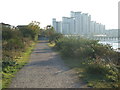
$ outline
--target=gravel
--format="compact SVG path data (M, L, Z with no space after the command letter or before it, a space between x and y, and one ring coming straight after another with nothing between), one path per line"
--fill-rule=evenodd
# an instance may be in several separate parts
M47 42L46 40L42 40L39 44L38 42L35 48L30 57L30 60L27 65L26 65L16 74L15 79L14 77L10 86L10 88L84 88L85 86L85 84L79 80L79 79L74 70L68 68L64 63L58 53L53 51L50 47L47 46Z

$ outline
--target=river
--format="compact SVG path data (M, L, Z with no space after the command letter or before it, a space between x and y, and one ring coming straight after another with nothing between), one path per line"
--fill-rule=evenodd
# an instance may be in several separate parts
M113 47L114 50L120 52L120 49L118 51L118 48L120 48L120 45L120 43L119 43L115 41L101 41L98 43L107 44L108 44Z

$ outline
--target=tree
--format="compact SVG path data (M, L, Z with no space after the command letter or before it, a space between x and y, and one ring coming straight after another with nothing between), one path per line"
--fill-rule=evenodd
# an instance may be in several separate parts
M34 40L37 40L39 32L40 32L40 26L39 25L40 23L36 21L32 21L30 24L26 25L18 26L19 30L22 32L23 37L28 37Z

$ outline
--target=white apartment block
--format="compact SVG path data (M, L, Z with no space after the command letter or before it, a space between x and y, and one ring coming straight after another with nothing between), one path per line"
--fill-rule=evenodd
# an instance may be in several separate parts
M54 29L57 31L55 32L61 33L67 35L73 34L82 35L94 35L105 34L105 25L100 24L94 21L91 21L91 15L88 15L88 13L75 12L71 11L71 13L70 17L62 17L62 21L58 22L59 21L56 21L55 17L53 20L53 24L52 22Z
M90 35L94 35L95 29L95 22L93 21L91 21L90 26Z
M71 11L71 17L74 18L74 34L80 34L82 29L82 17L81 12L75 12Z
M52 24L53 22L53 26L56 31L56 32L61 33L62 33L62 22L60 20L59 22L55 20L57 19L54 18Z

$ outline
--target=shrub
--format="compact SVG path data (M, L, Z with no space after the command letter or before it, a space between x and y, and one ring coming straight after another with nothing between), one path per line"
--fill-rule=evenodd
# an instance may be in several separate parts
M91 41L86 39L80 38L82 39L79 39L75 37L66 37L59 39L56 43L56 47L55 45L56 49L57 49L61 51L61 53L66 54L64 53L69 54L73 54L70 56L74 57L79 58L82 56L83 58L87 56L87 57L91 57L91 55L92 55L94 50L92 49L94 48L91 48L90 44L91 46Z
M20 27L19 29L21 32L23 37L29 38L34 40L36 33L36 32L27 26L23 26L25 27Z
M8 40L6 45L2 47L6 50L6 49L9 50L13 50L20 49L24 49L24 45L21 39L17 38L12 39Z
M16 63L17 62L8 57L4 57L2 61L2 65L3 71L4 73L4 68L8 66L14 66Z
M82 38L72 37L74 36L70 36L68 37L63 37L57 40L57 42L55 44L55 48L61 52L62 56L68 57L66 58L72 58L74 63L75 61L74 60L81 60L81 62L79 62L83 64L84 65L79 64L81 65L80 67L84 68L85 72L84 73L85 79L86 77L88 81L93 82L91 81L95 82L94 85L99 83L101 84L108 83L108 85L113 85L109 87L115 86L113 87L118 87L117 83L119 83L120 75L120 67L118 66L119 64L119 57L120 53L117 52L113 50L113 48L109 45L103 45L97 42L100 42L96 40L91 40ZM70 60L71 63L71 59Z
M20 56L20 53L24 51L25 51L26 47L30 46L31 42L31 41L35 41L36 37L37 38L40 27L39 28L38 22L33 22L28 25L25 25L12 28L10 27L3 26L2 33L2 48L3 52L2 57L3 69L7 66L14 65L15 63L14 59L19 56Z
M107 69L109 68L107 68L103 65L99 64L95 64L93 63L91 64L87 64L86 71L86 72L90 74L94 74L97 75L95 74L100 75L98 74L103 75L104 75L109 72L108 71Z
M96 61L101 62L103 62L103 60L105 64L110 63L114 64L113 63L117 65L119 63L119 59L118 61L119 54L113 50L113 48L109 45L104 45L97 43L99 42L95 40L91 40L82 38L78 38L71 36L69 37L65 37L61 38L56 41L55 48L61 52L63 56L67 56L77 58L92 58L96 59ZM97 60L98 58L100 60Z

